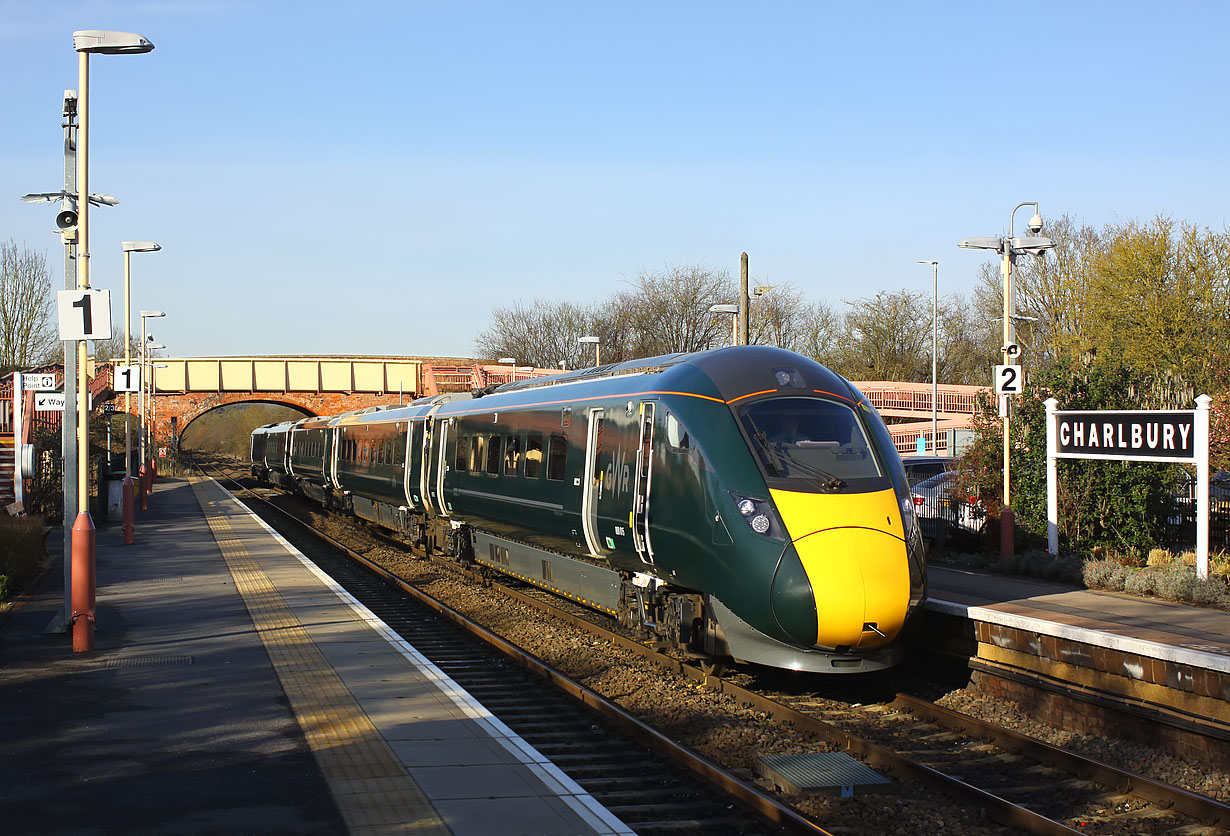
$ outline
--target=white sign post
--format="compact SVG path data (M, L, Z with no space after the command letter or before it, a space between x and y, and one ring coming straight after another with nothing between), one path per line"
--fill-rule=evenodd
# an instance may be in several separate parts
M1210 469L1209 454L1211 397L1199 395L1196 410L1164 411L1058 411L1055 397L1046 401L1048 552L1058 555L1057 459L1061 458L1194 463L1197 468L1196 496L1197 510L1196 554L1198 579L1207 580L1210 518Z

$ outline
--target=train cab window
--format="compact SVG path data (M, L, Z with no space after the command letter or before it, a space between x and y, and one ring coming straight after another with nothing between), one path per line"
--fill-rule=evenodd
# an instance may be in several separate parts
M508 437L505 452L503 473L507 476L513 476L517 475L518 465L520 457L520 438L514 435Z
M671 412L666 414L666 436L668 447L675 451L686 451L691 449L691 439L687 430Z
M857 480L874 479L883 476L873 446L853 408L840 402L812 397L780 397L757 401L740 408L740 419L767 477L795 481L804 491L808 485L826 490L838 490L848 486L858 491Z
M535 434L526 436L525 463L525 477L535 479L540 476L543 455L542 448L542 436Z
M546 479L556 481L561 481L565 478L567 453L567 438L560 435L552 435L549 442Z
M455 470L461 472L465 472L469 470L469 437L465 436L459 436L456 441L455 462Z
M502 456L502 436L492 436L489 441L487 452L486 472L490 474L499 475Z
M483 472L486 460L486 445L487 439L483 436L474 436L471 451L471 465L470 469L474 472L479 473Z

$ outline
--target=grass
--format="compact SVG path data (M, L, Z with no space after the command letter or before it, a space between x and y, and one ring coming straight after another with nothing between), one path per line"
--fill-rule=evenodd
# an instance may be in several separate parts
M43 517L28 515L19 517L0 516L0 601L6 601L20 593L37 574L46 556L44 545L45 531Z

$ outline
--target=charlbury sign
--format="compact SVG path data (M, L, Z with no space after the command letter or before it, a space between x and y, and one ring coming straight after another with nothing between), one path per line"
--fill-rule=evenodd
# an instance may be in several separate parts
M1062 457L1195 461L1195 420L1193 411L1090 412L1082 411L1057 411L1057 456Z
M1196 465L1197 532L1196 536L1197 574L1202 580L1208 578L1209 486L1210 476L1209 447L1211 398L1203 394L1196 399L1196 410L1168 411L1059 411L1056 398L1046 400L1048 551L1058 555L1058 459L1097 459L1127 461L1182 462Z

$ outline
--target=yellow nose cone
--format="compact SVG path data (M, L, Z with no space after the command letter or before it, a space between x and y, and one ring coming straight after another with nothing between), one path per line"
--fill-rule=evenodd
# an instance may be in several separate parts
M899 633L907 613L910 590L908 559L895 492L889 490L867 494L834 495L771 491L811 585L817 609L817 646L832 647L840 645L858 649L871 649L888 643Z

